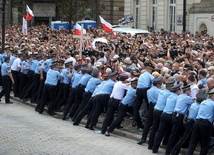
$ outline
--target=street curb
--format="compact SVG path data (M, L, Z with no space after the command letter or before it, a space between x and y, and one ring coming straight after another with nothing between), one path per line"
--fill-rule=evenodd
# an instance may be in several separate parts
M137 134L125 131L121 129L119 130L120 129L115 129L112 134L113 134L123 137L130 139L135 140L137 144L137 141L139 141L141 137L141 135L137 135ZM36 107L36 104L33 104L28 102L24 102L19 99L15 97L13 97L11 96L10 98L15 101L19 103L27 105L34 108ZM58 112L54 112L57 114L52 116L53 117L59 119L60 119L62 118L62 114ZM95 129L100 130L101 130L102 124L103 123L98 122ZM87 120L84 118L83 118L80 124L85 125ZM44 111L47 112L47 111L46 107Z

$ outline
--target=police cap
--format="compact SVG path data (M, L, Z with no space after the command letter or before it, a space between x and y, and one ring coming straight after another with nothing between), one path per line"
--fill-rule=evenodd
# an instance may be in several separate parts
M153 79L153 84L157 84L161 83L162 79L162 77L158 77Z
M171 87L173 88L171 89L176 90L180 90L180 86L182 85L179 84L177 84Z
M117 75L118 72L114 71L115 72L112 72L107 75L108 77L112 77L116 75Z
M186 85L182 87L182 89L183 91L188 90L190 90L190 85Z
M197 100L198 100L202 101L206 99L206 95L203 93L197 93L196 96Z
M124 73L122 74L120 74L119 77L120 81L125 81L128 77L128 75Z
M155 67L150 63L146 63L145 66L149 69L154 70Z
M95 77L99 75L100 71L99 73L99 70L93 70L92 72L92 76L96 76Z
M172 87L174 85L174 81L169 81L165 83L166 85L166 87Z

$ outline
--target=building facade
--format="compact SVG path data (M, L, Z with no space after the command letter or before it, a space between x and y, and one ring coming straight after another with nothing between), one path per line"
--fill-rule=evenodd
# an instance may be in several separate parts
M179 33L183 30L183 0L125 0L124 14L133 14L134 18L134 23L131 25L136 28L147 29L151 27L158 32L162 28L171 31ZM190 33L194 33L198 30L200 32L205 30L209 35L214 35L214 29L212 28L214 25L214 0L186 0L186 30L192 32Z

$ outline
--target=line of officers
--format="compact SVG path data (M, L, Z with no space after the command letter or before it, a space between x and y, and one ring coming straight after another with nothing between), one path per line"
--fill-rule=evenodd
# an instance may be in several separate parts
M198 142L201 141L201 154L207 154L212 128L212 124L214 117L214 91L210 91L207 98L205 94L197 93L197 99L194 103L190 95L190 85L183 86L177 85L171 80L165 81L166 89L162 90L160 88L162 84L162 77L154 78L151 74L154 68L151 63L146 64L145 72L137 77L128 78L127 74L122 74L118 75L117 72L111 72L101 79L99 69L93 69L87 66L87 64L81 65L77 64L73 65L72 61L59 62L55 61L56 53L49 56L34 55L28 56L22 54L14 55L14 60L10 66L11 57L5 57L4 62L1 67L2 78L3 82L3 87L0 98L4 95L6 103L10 103L8 95L11 86L7 84L13 82L14 96L24 100L24 101L30 98L31 102L37 104L35 110L42 114L47 104L49 115L55 115L54 111L58 111L64 104L63 115L63 121L68 117L72 119L74 125L78 125L84 116L88 114L86 128L93 130L97 123L99 117L103 111L106 111L106 116L103 123L102 128L100 133L109 136L114 129L120 125L127 112L133 114L133 125L137 125L139 129L143 127L139 112L142 102L146 107L146 121L141 141L137 144L142 144L146 142L148 133L149 133L148 149L152 149L153 153L157 153L161 142L166 146L166 155L173 154L179 154L180 149L187 140L190 139L188 155L192 155ZM114 119L114 115L117 110L117 118Z

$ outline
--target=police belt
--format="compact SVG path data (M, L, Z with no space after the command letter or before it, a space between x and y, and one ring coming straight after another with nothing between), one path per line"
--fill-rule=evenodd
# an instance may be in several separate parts
M78 88L83 88L83 89L87 86L80 84L79 83Z
M113 97L111 97L110 100L120 102L122 100L116 99Z
M44 85L52 87L56 87L56 85L48 84L47 83Z
M211 122L209 120L205 119L196 119L196 121L203 122L205 122L211 124Z
M174 111L173 116L180 117L184 117L184 114L178 113L179 112L175 112Z
M196 121L194 119L188 118L187 118L186 122L189 123L194 123Z
M138 88L136 89L143 90L148 90L150 88Z

